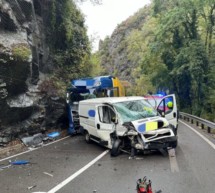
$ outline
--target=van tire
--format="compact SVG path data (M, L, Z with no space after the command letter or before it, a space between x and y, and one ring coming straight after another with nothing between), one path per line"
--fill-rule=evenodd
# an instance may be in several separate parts
M89 143L87 144L91 143L90 133L89 135L88 131L85 130L84 135L86 143Z
M115 157L119 155L121 151L120 150L121 143L122 143L120 139L116 139L113 144L112 148L110 152L112 157Z

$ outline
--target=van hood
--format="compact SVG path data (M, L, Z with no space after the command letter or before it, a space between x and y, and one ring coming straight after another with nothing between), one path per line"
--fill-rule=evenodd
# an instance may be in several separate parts
M166 127L170 124L168 122L165 118L161 117L151 117L153 118L149 118L137 120L131 122L134 126L137 132L140 133L147 133L145 132L156 130L161 128Z

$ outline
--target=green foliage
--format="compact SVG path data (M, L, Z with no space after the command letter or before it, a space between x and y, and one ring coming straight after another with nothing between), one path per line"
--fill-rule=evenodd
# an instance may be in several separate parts
M31 51L28 45L26 44L17 44L12 46L12 51L13 57L17 60L25 61L29 60L29 59L31 55Z
M51 46L51 50L55 56L54 61L57 66L66 66L79 65L90 52L90 46L88 38L86 33L86 29L84 25L84 17L78 9L73 1L69 0L64 0L60 1L54 0L51 5L49 16L50 18L47 23L48 27L47 28L47 41Z
M50 7L49 12L46 13L46 41L49 46L52 57L51 59L55 69L51 75L51 79L54 84L53 88L58 88L60 93L65 93L65 89L71 79L89 76L91 71L92 66L90 60L90 43L86 32L86 28L84 24L84 17L76 5L73 0L65 0L57 1L59 0L50 1Z
M141 95L145 94L149 91L163 90L171 93L175 93L178 99L180 110L204 117L214 121L215 117L215 62L214 52L215 46L215 4L214 0L153 0L151 6L146 7L135 15L119 25L110 38L105 40L104 44L99 51L102 53L102 64L111 63L113 71L120 75L121 71L117 67L122 64L115 64L116 57L123 58L125 63L132 64L134 68L132 70L133 87L129 91L130 94L136 94ZM109 49L114 47L112 38L118 35L119 41L114 51ZM127 81L130 81L130 77L128 77Z
M166 12L159 12L160 16L160 24L157 29L156 41L158 45L161 41L159 52L163 54L161 54L161 58L166 66L168 70L167 74L169 75L168 81L169 83L171 79L171 85L169 85L170 90L178 95L181 109L190 109L190 113L197 114L195 115L201 116L203 112L202 109L208 90L206 86L208 82L207 77L210 71L209 66L209 59L210 57L206 50L205 44L202 40L200 30L204 26L200 26L199 19L201 14L200 14L198 5L195 1L189 0L182 0L184 1L171 1L169 8L164 11ZM176 3L174 6L170 6L172 2ZM155 3L156 6L156 0Z
M93 54L92 53L90 60L91 67L90 72L91 76L93 77L98 76L105 75L104 70L104 69L101 65L101 59L99 54L98 52Z
M212 91L207 86L209 82L208 77L210 73L210 53L212 46L208 45L213 43L211 37L210 42L204 42L205 36L209 36L203 32L206 25L202 25L201 18L202 20L202 10L209 5L205 2L201 1L201 7L200 5L200 1L186 0L181 1L166 1L168 9L163 12L160 10L158 11L156 7L156 1L154 1L155 8L155 12L159 13L160 19L158 19L160 24L158 25L156 39L157 44L161 43L159 50L161 54L161 58L167 67L169 77L167 81L172 83L169 86L170 90L178 95L181 109L186 111L188 108L190 113L200 116L204 116L205 112L204 104L207 100L207 93Z

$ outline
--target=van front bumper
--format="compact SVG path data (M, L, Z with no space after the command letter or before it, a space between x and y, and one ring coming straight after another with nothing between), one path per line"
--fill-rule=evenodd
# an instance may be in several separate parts
M144 149L156 150L157 149L164 149L169 147L170 148L176 148L177 144L177 136L172 136L174 137L170 137L162 139L161 139L145 144L145 148Z

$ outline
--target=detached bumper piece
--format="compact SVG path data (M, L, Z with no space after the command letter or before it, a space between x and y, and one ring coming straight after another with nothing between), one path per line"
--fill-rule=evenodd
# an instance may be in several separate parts
M162 149L170 147L171 148L176 148L177 144L177 138L175 135L174 137L170 137L168 138L162 139L146 144L146 148L144 149L150 149L154 150L158 149Z

